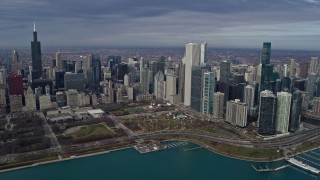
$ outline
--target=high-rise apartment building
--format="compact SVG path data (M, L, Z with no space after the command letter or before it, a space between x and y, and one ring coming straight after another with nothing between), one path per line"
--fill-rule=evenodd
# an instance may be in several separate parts
M228 122L235 126L245 127L247 124L247 106L245 103L241 103L239 99L235 99L227 102L226 118L226 122Z
M191 78L191 103L190 107L195 110L199 112L202 112L203 94L203 82L202 80L204 72L206 72L209 70L207 66L194 66L192 67Z
M140 79L142 91L142 93L149 93L149 82L148 73L148 69L146 68L144 68L140 70Z
M63 70L62 67L62 54L59 52L57 52L56 55L56 66L59 71Z
M288 132L289 124L290 113L291 105L291 99L292 95L290 93L286 92L278 92L277 95L277 106L276 125L276 131L280 133L286 133Z
M315 95L316 89L317 74L312 72L310 74L309 72L307 83L307 91L309 94L309 100L312 100Z
M300 71L299 76L302 78L307 78L309 71L309 62L305 61L303 63L302 61L299 65Z
M254 107L255 91L255 87L254 87L251 85L247 85L246 87L245 85L244 94L244 103L246 103L248 107L248 111L249 111L248 113L252 115L252 113L250 113L250 110Z
M260 95L259 111L258 122L258 127L259 125L258 133L262 135L274 135L275 133L276 115L277 103L277 99L275 95L270 91L268 90L264 90L266 91L262 91Z
M224 93L218 92L216 93L214 93L214 108L213 117L218 119L223 118L224 112Z
M214 72L205 72L203 73L202 82L202 113L205 114L213 114L214 108L214 95L215 83L215 79Z
M165 84L166 90L165 89L166 94L165 92L166 100L167 100L171 103L174 103L175 102L175 98L177 94L177 78L176 76L172 74L168 74L166 77L166 86Z
M144 61L143 57L141 57L139 62L139 66L140 76L139 75L140 79L140 83L143 84L143 77L141 77L145 74L143 74L144 66Z
M296 60L295 59L291 59L290 62L290 77L294 77L296 73Z
M298 130L299 128L301 118L302 106L302 96L301 91L298 91L298 90L294 92L292 96L291 111L291 115L289 123L289 132L294 132Z

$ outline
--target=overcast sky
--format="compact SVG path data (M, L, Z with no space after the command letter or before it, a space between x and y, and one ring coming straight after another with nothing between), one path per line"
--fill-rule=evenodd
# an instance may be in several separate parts
M36 21L38 36L43 46L165 46L183 47L185 43L207 41L210 47L261 48L264 41L271 41L273 48L296 49L320 49L320 0L0 0L0 47L19 46L29 46L32 39L33 22Z

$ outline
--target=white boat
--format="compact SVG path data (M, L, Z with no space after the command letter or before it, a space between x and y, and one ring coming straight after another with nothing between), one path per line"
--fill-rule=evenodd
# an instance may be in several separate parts
M303 162L298 160L294 158L291 158L287 159L287 161L296 166L300 168L310 172L318 175L320 174L320 170L317 169L304 163Z

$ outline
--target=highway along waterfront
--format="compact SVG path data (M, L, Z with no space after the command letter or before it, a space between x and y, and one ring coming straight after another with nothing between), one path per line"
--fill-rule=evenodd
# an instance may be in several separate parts
M141 154L133 148L88 157L53 163L12 171L0 173L0 180L19 180L23 179L42 180L44 179L49 180L68 180L72 179L83 180L93 179L126 180L138 179L143 180L151 179L156 180L174 180L178 179L191 180L198 179L196 180L229 179L257 179L261 180L294 179L301 179L305 180L312 179L318 179L318 176L312 175L292 166L278 171L270 172L258 172L253 169L252 165L259 168L273 168L285 165L288 162L284 161L269 163L262 163L243 161L221 156L210 151L204 148L196 148L200 146L190 143L186 143L178 146L169 145L173 147L163 150L145 154ZM185 150L194 148L194 150L187 151Z

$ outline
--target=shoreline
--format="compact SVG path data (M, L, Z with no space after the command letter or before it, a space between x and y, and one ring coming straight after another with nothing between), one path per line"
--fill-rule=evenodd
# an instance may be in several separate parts
M176 141L192 143L204 148L212 153L214 153L221 156L237 160L249 162L255 162L259 163L268 162L275 162L285 160L285 157L281 157L273 160L269 160L256 158L251 158L253 159L248 158L235 156L223 153L220 152L206 144L202 142L196 140L184 139L167 139L161 141L165 142ZM132 148L132 146L128 146L128 147L117 148L117 149L103 151L99 152L95 152L81 155L72 157L72 155L69 157L61 159L52 160L35 163L28 165L12 168L0 170L0 173L2 173L23 169L30 168L38 166L66 161L83 158L88 157L105 154L117 151L119 151ZM301 151L299 154L302 153Z
M71 156L67 158L53 160L40 162L38 163L31 164L29 165L12 168L0 170L0 173L4 173L8 172L13 171L30 168L44 165L49 164L57 163L61 162L66 161L77 159L94 156L111 153L112 152L119 151L132 148L130 145L129 147L125 147L111 150L104 151L92 153L80 155L79 156L71 157Z
M234 156L227 154L226 154L219 152L213 148L209 146L204 143L193 140L179 139L173 139L169 140L164 140L164 142L173 141L182 141L186 142L193 143L206 149L211 152L219 155L222 156L233 159L238 160L249 162L255 162L259 163L268 162L275 162L285 160L285 157L278 158L273 160L256 159L252 159L240 157Z

